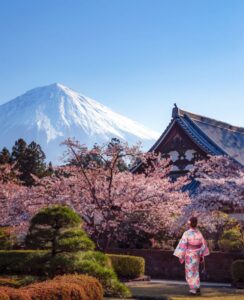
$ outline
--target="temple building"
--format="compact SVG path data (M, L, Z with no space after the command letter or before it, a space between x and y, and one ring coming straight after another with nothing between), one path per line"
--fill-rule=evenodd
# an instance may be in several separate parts
M160 153L165 157L170 157L172 164L172 174L179 175L184 174L193 167L194 162L205 158L209 155L226 155L232 158L242 165L244 165L244 128L233 126L229 124L182 110L175 105L172 111L172 118L168 126L156 142L149 150L151 152ZM142 166L139 164L130 171L139 173Z

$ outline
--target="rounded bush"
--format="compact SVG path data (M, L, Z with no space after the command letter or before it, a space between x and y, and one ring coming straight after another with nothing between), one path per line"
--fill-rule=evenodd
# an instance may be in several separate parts
M231 270L232 279L233 283L244 283L244 260L237 260L232 263Z
M81 229L81 224L82 222L80 217L74 210L69 207L65 205L52 205L42 209L31 219L29 228L28 233L25 240L27 247L34 249L46 249L51 251L53 258L57 253L64 252L76 252L82 250L93 250L95 247L94 243L91 241L83 229Z
M120 278L133 279L138 277L144 275L145 269L145 262L144 258L136 256L125 255L109 254L107 255L110 259L113 267L116 273Z
M2 288L0 288L0 300L10 300L10 298L7 294L7 293L2 290Z
M63 276L58 276L53 279L54 281L67 283L76 284L83 288L86 296L87 296L87 299L94 299L98 300L103 299L103 290L102 286L97 279L94 278L90 276L82 275L65 275Z
M23 288L17 289L12 288L8 287L0 287L0 300L61 300L103 300L103 290L101 285L97 279L88 276L80 275L66 275L64 276L59 276L54 279L32 284Z
M8 298L6 299L15 300L32 300L28 292L21 289L17 289L9 287L1 287L0 290L0 292L4 293Z
M26 291L31 295L32 300L68 300L103 300L103 291L100 283L94 278L88 276L80 275L65 275L63 276L59 276L51 280L33 284L22 289Z
M76 284L61 282L49 281L31 285L25 288L24 288L30 295L32 300L61 300L59 299L66 300L88 300L85 294L84 289ZM89 300L96 300L91 298L90 298Z

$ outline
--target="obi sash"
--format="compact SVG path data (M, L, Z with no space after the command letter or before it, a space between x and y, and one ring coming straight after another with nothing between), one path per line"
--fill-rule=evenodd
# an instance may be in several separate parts
M202 243L195 245L194 245L187 243L187 249L192 250L196 250L201 248L203 244Z

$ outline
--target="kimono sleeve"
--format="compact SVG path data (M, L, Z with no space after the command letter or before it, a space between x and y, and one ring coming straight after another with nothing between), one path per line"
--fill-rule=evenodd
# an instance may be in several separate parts
M179 258L181 263L183 263L185 259L185 257L187 246L187 233L185 232L182 237L177 246L173 254L175 256Z
M202 244L203 244L200 250L200 253L199 253L201 257L202 257L206 256L210 254L207 244L206 240L203 238L203 235L202 237Z

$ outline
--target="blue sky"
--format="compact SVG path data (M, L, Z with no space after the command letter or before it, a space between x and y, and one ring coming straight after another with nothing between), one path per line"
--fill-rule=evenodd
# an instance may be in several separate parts
M212 117L244 127L244 1L240 0L106 0L1 0L0 8L0 104L7 101L34 87L59 82L98 101L160 133L170 121L172 105L175 101L180 108Z

